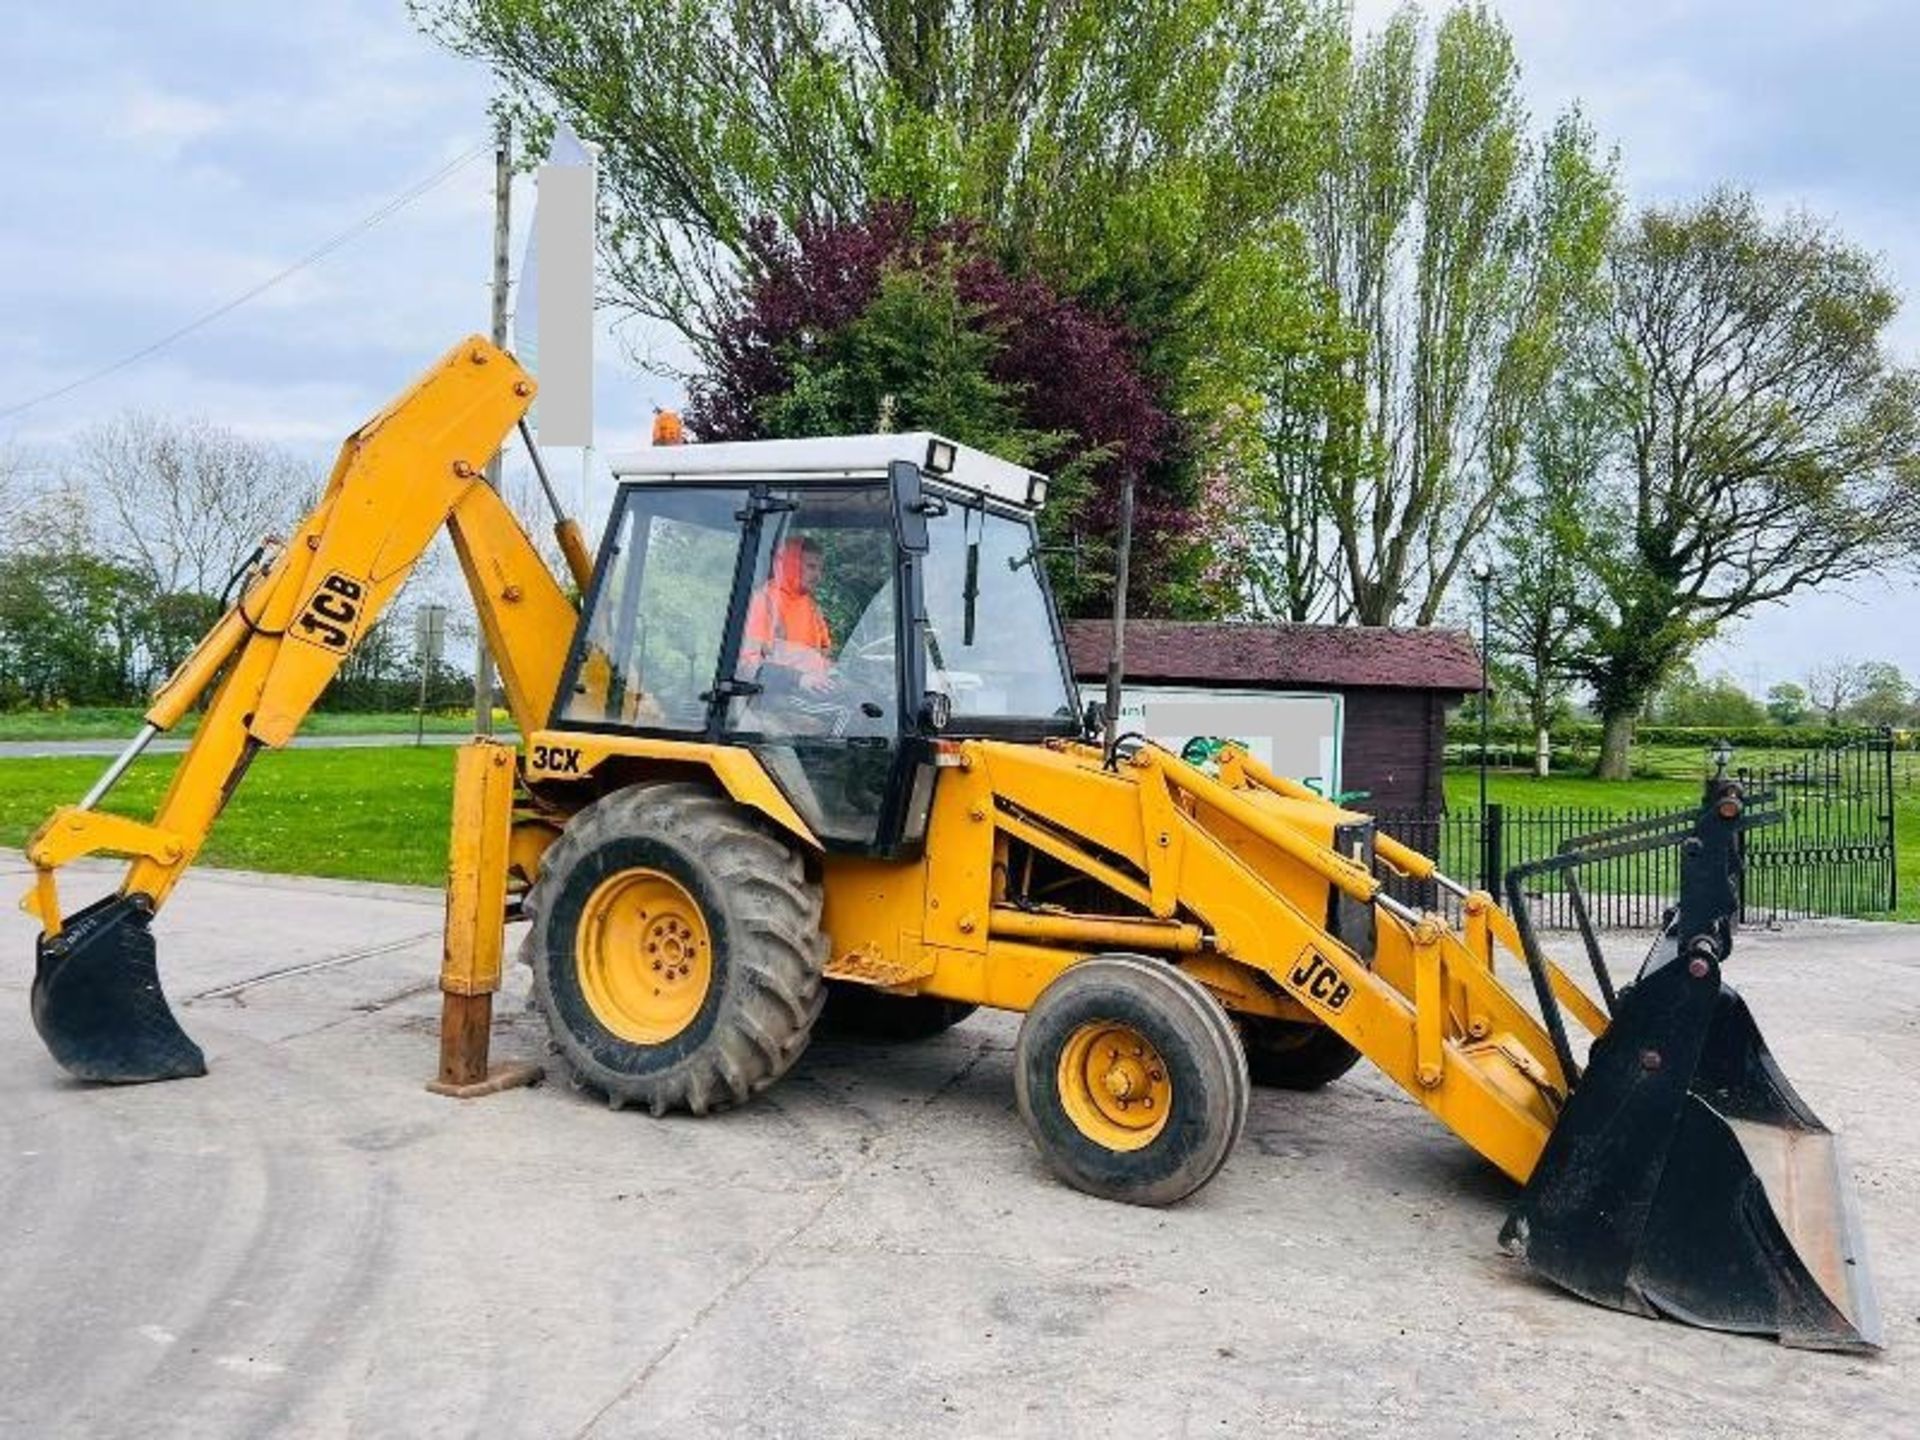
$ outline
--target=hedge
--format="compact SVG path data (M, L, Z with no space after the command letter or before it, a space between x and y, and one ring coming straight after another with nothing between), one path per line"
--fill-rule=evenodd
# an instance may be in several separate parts
M1755 749L1821 749L1838 747L1891 734L1898 748L1915 748L1920 742L1920 731L1885 730L1865 726L1737 727L1678 726L1643 724L1635 728L1634 745L1711 750L1723 740L1737 751ZM1603 727L1596 722L1569 722L1554 727L1549 735L1555 750L1598 751ZM1502 723L1488 727L1488 744L1532 749L1536 739L1530 726ZM1476 747L1481 739L1478 724L1469 721L1450 724L1446 736L1448 744Z

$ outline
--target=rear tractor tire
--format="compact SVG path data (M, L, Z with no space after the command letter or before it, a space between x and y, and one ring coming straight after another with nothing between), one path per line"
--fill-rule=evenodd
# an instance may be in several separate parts
M557 1050L583 1083L604 1094L613 1106L643 1105L656 1115L680 1109L698 1115L740 1104L781 1076L804 1051L825 996L822 972L827 952L819 887L807 880L800 853L735 804L697 783L640 785L611 793L578 812L545 854L539 878L525 900L531 923L522 954L533 970L533 990Z
M890 994L858 982L827 980L827 995L818 1030L822 1036L876 1042L910 1042L931 1038L957 1025L977 1009L973 1004L931 996Z
M1075 963L1046 987L1024 1019L1016 1045L1015 1076L1018 1107L1049 1167L1068 1184L1095 1196L1148 1206L1172 1205L1205 1185L1226 1161L1245 1126L1250 1093L1246 1059L1232 1021L1218 1000L1196 981L1164 961L1131 955L1106 955Z
M1303 1091L1321 1088L1348 1073L1361 1059L1360 1052L1331 1028L1314 1022L1289 1021L1266 1017L1242 1016L1240 1022L1250 1077L1255 1086Z

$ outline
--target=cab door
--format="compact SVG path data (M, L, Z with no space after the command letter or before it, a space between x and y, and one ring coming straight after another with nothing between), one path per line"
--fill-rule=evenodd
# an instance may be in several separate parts
M911 693L900 620L908 578L895 545L890 495L883 485L771 485L754 487L743 602L730 629L732 652L723 656L724 737L751 750L821 840L835 850L888 855L898 849L912 775L905 697Z

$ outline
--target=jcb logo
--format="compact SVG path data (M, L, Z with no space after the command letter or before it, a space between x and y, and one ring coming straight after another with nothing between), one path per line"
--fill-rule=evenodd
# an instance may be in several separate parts
M580 748L574 747L537 744L533 746L533 769L555 774L581 774L582 754Z
M1327 1010L1337 1012L1343 1009L1351 998L1352 989L1331 962L1309 948L1289 976L1290 982Z
M294 633L299 637L330 651L345 653L353 643L363 606L364 588L362 583L339 572L332 572L309 598L294 625Z

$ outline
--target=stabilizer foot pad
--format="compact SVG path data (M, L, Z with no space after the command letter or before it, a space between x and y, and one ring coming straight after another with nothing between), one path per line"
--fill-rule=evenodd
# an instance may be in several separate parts
M544 1066L531 1062L510 1062L491 1067L483 1080L462 1084L438 1080L428 1082L425 1088L431 1093L458 1099L476 1099L512 1089L538 1084L545 1078Z

